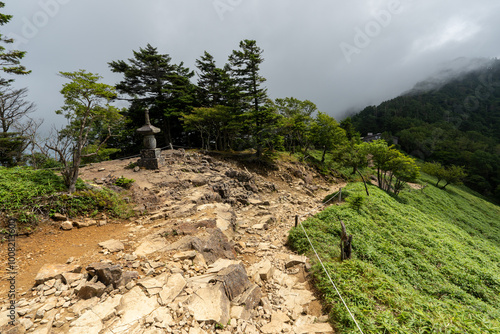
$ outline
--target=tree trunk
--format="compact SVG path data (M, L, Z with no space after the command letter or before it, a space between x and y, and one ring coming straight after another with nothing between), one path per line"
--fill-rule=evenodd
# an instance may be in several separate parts
M340 257L341 261L346 260L351 258L352 250L352 240L353 236L351 235L348 236L346 230L345 225L343 221L341 221L341 240L340 247L341 255Z
M369 193L366 182L363 176L359 171L360 170L356 170L360 177L362 178L364 185L367 196L369 196Z
M72 193L76 191L76 184L78 179L79 173L79 168L81 161L81 154L80 152L76 152L73 162L73 166L71 168L70 166L69 176L68 193Z
M321 162L323 164L325 160L326 152L327 151L326 146L325 146L323 150L323 152Z

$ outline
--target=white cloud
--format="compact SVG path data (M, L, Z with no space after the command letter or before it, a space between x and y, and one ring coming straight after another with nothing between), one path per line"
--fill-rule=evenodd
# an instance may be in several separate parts
M82 68L102 75L106 83L115 84L121 77L108 71L108 61L131 58L133 51L150 43L161 52L170 54L175 63L182 61L193 70L196 60L206 50L214 55L219 65L223 65L231 51L238 48L238 42L243 39L255 39L264 50L265 62L262 67L262 75L267 78L268 91L272 97L293 96L314 101L322 111L338 117L350 108L379 103L409 89L415 83L434 71L435 65L460 57L491 57L500 54L498 18L500 14L500 2L496 0L478 0L474 2L462 0L400 0L402 11L384 22L376 34L372 33L369 44L352 57L351 63L347 63L339 47L342 42L353 44L357 29L375 28L376 14L398 0L361 0L354 2L274 0L219 0L231 6L232 10L226 11L222 21L213 5L213 0L152 0L140 2L133 0L70 0L25 0L8 2L2 12L14 15L10 23L0 27L0 33L12 32L21 35L25 22L42 9L40 3L60 2L57 13L21 47L29 53L22 63L34 72L30 75L16 80L16 86L30 88L30 99L38 105L38 117L46 118L46 124L66 122L53 114L61 105L60 91L63 80L55 74L62 70L70 71Z

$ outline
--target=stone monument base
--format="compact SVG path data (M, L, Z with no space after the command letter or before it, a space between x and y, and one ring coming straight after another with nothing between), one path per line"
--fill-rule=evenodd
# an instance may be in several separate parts
M145 149L141 150L141 158L138 160L137 165L144 168L149 169L158 169L162 166L163 166L165 162L165 158L161 155L161 149L157 148L155 149Z

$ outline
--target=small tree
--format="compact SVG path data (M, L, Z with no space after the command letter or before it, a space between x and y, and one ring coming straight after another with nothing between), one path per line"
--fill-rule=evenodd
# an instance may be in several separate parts
M279 114L283 116L281 120L281 126L286 148L291 154L295 152L296 147L303 150L304 157L307 153L307 150L311 142L311 125L313 120L311 116L317 109L316 105L312 102L308 100L302 101L292 97L274 99L274 104Z
M61 92L65 99L65 105L55 113L62 114L69 120L69 125L58 133L61 142L70 143L69 149L73 158L69 161L64 148L60 146L47 144L48 147L56 152L64 166L63 174L64 180L69 192L74 192L79 173L79 168L82 158L97 155L100 150L111 136L112 125L119 120L121 116L117 108L109 105L109 101L116 96L114 87L98 82L101 78L99 75L87 72L83 69L75 72L60 72L61 76L72 81L64 84ZM107 135L97 144L94 142L90 143L89 133L97 125L107 127ZM89 144L94 144L96 148L87 154L82 154Z
M452 165L446 168L437 162L428 162L424 164L422 169L424 172L437 178L436 187L438 187L441 189L445 189L447 185L452 184L461 184L463 180L467 175L465 171L463 166L458 166ZM443 180L446 182L444 186L439 187L439 184Z
M377 169L377 179L379 188L389 193L392 192L396 195L399 193L407 182L414 181L419 175L419 168L416 164L414 159L406 156L391 146L389 147L384 140L377 140L368 144L368 153L372 155L372 160L374 165Z
M318 148L322 148L323 151L322 156L321 163L324 163L327 151L330 151L336 147L334 146L340 146L346 142L347 137L344 129L340 128L339 125L334 118L319 111L314 122L312 125L311 130L312 141Z

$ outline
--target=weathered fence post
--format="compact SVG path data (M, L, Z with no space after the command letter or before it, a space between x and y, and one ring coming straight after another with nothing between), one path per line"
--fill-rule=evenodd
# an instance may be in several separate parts
M340 203L342 200L342 188L340 188L339 193L339 198L338 202Z
M297 214L295 217L295 227L299 226L298 225L299 220L299 216Z
M343 221L341 221L341 239L340 248L341 255L340 257L341 261L346 260L351 258L352 246L352 240L353 236L351 235L348 236L346 230L345 225Z

